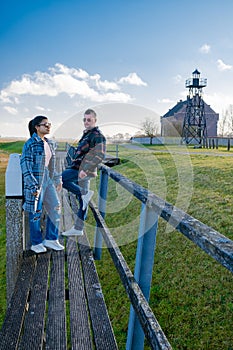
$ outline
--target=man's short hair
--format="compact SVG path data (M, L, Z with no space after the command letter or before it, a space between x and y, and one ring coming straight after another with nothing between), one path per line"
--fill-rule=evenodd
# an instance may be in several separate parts
M96 120L97 118L97 116L95 111L91 109L87 109L84 114L84 115L88 115L92 114L95 118Z

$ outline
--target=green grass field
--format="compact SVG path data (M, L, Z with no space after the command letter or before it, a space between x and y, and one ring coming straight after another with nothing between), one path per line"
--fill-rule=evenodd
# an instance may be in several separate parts
M150 304L173 349L184 349L197 350L204 349L233 350L233 315L232 274L191 242L180 233L174 230L160 219L158 231L151 291ZM176 147L152 146L136 150L119 146L119 155L122 161L120 165L113 168L136 182L180 208L201 221L217 230L233 240L232 223L233 205L233 185L232 180L233 158L226 152L225 156L220 155L225 150L207 150L213 155L206 155L204 150L196 150ZM109 187L106 221L114 237L118 243L128 264L133 271L135 262L136 242L141 204L117 184L110 180ZM102 260L96 263L106 301L120 350L125 349L129 310L129 302L112 262L107 249L103 249ZM0 164L0 248L1 252L0 271L1 281L0 296L1 300L0 321L4 318L6 293L5 288L5 219L4 176L6 164L7 152L20 152L23 143L17 143L7 145L0 144L1 159ZM89 239L93 242L94 223L90 214L87 223ZM97 193L98 180L91 185ZM145 349L150 349L146 343Z

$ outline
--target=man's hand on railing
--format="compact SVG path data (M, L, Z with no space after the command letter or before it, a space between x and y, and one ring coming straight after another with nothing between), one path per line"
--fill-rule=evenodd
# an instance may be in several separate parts
M88 175L86 173L84 170L80 170L79 173L79 178L83 179L84 178Z

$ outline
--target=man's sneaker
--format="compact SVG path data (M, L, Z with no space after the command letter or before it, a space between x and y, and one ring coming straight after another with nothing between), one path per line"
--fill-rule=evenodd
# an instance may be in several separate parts
M41 242L40 244L34 245L32 245L30 249L36 253L37 253L37 254L46 252L47 250L43 244Z
M74 236L82 236L83 234L83 230L78 230L74 228L74 225L71 229L66 231L62 233L62 235L67 237Z
M81 196L82 198L83 203L82 210L85 210L88 205L88 204L92 197L94 193L94 191L90 190L87 192L87 194Z
M43 242L44 247L46 247L57 251L65 249L64 248L64 246L60 244L58 240L46 240L46 238Z

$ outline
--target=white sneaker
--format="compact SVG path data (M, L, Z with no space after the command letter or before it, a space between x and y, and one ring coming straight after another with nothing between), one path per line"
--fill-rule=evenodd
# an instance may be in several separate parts
M74 228L74 225L71 229L66 231L62 233L62 235L67 237L72 236L82 236L83 234L83 230L78 230Z
M32 245L30 249L36 253L38 254L39 253L43 253L47 251L47 250L41 242L40 244L34 245Z
M83 203L82 210L85 210L88 205L88 204L92 197L94 193L94 191L90 190L87 192L87 194L81 196L82 198Z
M60 244L58 240L46 240L46 238L43 242L44 247L46 247L54 250L59 251L64 249L64 246Z

